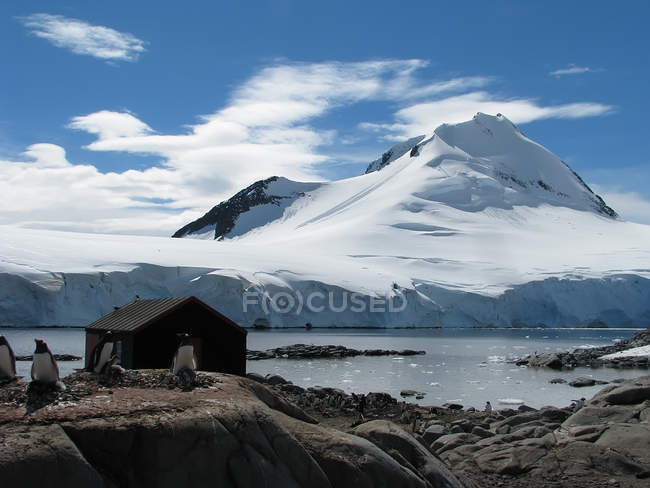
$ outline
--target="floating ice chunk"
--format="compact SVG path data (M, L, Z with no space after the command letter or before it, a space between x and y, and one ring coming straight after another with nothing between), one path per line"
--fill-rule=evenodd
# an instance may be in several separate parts
M506 356L494 355L490 356L487 357L488 361L494 363L501 363L506 361Z
M524 400L512 398L505 398L501 399L498 399L498 403L504 405L519 405L524 404Z
M601 356L601 359L613 359L631 357L650 357L650 345L649 345L639 347Z

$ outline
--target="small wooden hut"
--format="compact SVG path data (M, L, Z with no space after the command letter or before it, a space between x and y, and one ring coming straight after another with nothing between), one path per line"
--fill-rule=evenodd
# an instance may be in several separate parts
M118 345L118 353L121 365L128 369L152 369L169 368L179 343L178 334L187 333L192 339L200 370L245 375L246 371L246 343L247 331L194 296L190 297L157 299L138 299L95 321L86 328L86 367L93 349L107 331L111 331Z

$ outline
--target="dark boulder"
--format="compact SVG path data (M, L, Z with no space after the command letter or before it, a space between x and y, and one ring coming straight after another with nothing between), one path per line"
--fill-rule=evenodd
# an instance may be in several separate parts
M588 387L596 385L596 381L592 378L584 377L579 377L569 382L569 386L581 388L579 387Z

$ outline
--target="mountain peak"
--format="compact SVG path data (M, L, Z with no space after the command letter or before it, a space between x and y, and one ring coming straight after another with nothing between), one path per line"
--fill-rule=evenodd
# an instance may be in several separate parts
M438 153L456 153L452 159L457 159L460 154L465 160L458 172L464 176L454 176L465 180L467 193L475 192L474 198L480 208L488 197L484 192L493 193L494 179L509 190L503 197L509 205L531 205L545 203L579 209L591 209L603 215L615 218L618 214L605 203L601 197L595 194L576 172L563 161L541 145L527 138L514 123L500 113L495 116L479 112L471 120L455 124L442 124L435 129L431 138L423 141L426 136L413 138L396 145L370 164L365 174L381 170L405 154L409 149L414 148L417 156L435 141ZM501 206L491 195L489 205ZM430 167L441 158L435 158L427 163ZM469 177L469 173L476 173L480 178Z
M227 237L235 237L241 235L270 221L280 218L287 207L306 192L317 188L321 184L296 182L283 177L274 176L258 181L243 189L227 200L220 203L214 207L202 217L186 225L174 233L172 237L177 238L188 237L220 240Z

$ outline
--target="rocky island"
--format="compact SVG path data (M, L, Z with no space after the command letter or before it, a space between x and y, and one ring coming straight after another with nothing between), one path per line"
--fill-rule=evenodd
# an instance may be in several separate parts
M516 361L518 366L545 367L558 370L569 369L582 366L589 367L636 368L648 368L650 364L650 329L645 329L635 334L632 338L620 341L612 345L589 348L579 348L574 350L554 353L533 354Z
M340 345L330 345L294 344L261 351L247 350L247 360L257 360L278 358L295 359L311 359L338 358L360 356L409 356L425 354L425 351L407 350L389 350L379 349L359 350L350 348Z

